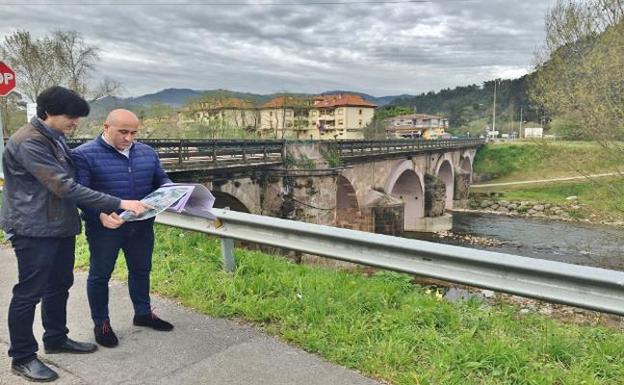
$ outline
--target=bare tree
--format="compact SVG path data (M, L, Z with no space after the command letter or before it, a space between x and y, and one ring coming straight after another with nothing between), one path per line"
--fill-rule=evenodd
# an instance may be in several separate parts
M85 91L88 93L84 96L91 102L95 101L103 97L108 96L113 96L118 94L122 91L122 86L120 82L114 80L107 77L104 77L95 87L90 90Z
M39 93L51 86L60 82L58 67L52 50L53 44L49 38L34 39L28 31L18 31L6 37L1 49L2 55L16 73L18 88L29 99L34 101Z
M65 82L69 88L82 95L86 95L87 91L87 82L90 75L93 72L95 63L99 57L97 48L86 44L78 32L57 30L53 34L54 52L60 68L63 72Z
M116 94L121 88L120 83L108 78L102 79L98 84L92 85L90 84L96 63L99 59L99 49L93 45L88 45L77 31L66 31L58 30L53 33L52 41L54 46L55 57L58 62L58 66L62 71L65 84L71 89L75 91L90 101L94 101L102 97Z
M94 83L94 76L96 64L99 59L99 51L97 47L87 44L79 33L75 31L64 31L58 30L47 36L35 38L27 31L18 31L6 37L0 51L5 59L16 72L18 79L18 87L28 99L34 101L39 93L52 85L62 85L72 89L87 99L91 101L107 95L113 95L121 89L120 84L113 80L106 78Z

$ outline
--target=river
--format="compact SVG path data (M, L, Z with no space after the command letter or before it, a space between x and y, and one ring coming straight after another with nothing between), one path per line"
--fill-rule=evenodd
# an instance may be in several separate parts
M418 233L406 233L405 237L451 244L536 258L553 260L589 266L599 267L624 271L624 229L618 227L559 221L537 218L513 217L502 215L459 212L453 212L453 233L460 235L470 235L488 238L496 240L501 245L493 246L471 245L456 239L442 238L432 234Z

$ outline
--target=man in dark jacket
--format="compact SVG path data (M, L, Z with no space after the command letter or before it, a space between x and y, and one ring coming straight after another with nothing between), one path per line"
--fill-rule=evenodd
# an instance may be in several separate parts
M76 204L84 205L104 210L126 209L139 213L148 208L140 201L129 201L91 190L75 182L73 161L63 135L74 130L80 118L89 114L88 103L73 91L60 87L52 87L42 92L37 98L37 116L10 137L3 155L4 187L0 224L11 242L16 255L18 268L18 282L13 289L13 295L9 308L8 322L13 372L33 381L51 381L57 378L57 374L38 359L36 353L38 346L32 331L36 304L41 300L42 321L45 331L43 338L46 353L91 353L98 347L94 344L77 342L66 337L69 331L66 326L66 306L70 288L73 282L75 236L81 232L81 226Z
M109 282L119 251L123 250L128 269L128 286L135 313L133 320L134 325L150 327L160 331L168 331L173 329L173 325L159 318L152 312L149 293L152 255L154 244L153 219L124 223L115 210L105 209L96 210L85 208L83 214L90 253L90 266L87 284L87 291L94 327L95 340L102 346L114 348L119 342L110 324L108 304L109 295L108 288ZM105 121L102 135L95 139L76 148L73 152L73 157L77 167L77 181L85 186L124 199L141 199L164 184L171 182L163 170L156 152L150 147L134 140L139 128L139 121L135 114L127 110L119 109L111 112Z

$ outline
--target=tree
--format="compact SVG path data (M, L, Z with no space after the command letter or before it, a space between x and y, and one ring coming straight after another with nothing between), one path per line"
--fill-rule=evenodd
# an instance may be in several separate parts
M542 106L550 116L555 117L558 127L577 137L585 137L597 141L602 147L602 157L607 158L611 164L622 164L624 160L624 146L621 141L624 137L624 4L619 0L559 0L546 16L546 45L537 58L537 70L532 80L530 95L534 102ZM570 163L578 172L587 173L581 162L570 159ZM622 193L613 184L609 187L620 197ZM613 170L624 176L620 165Z
M2 55L16 73L18 89L29 99L34 101L39 94L45 89L55 84L59 84L61 79L59 73L54 53L54 44L50 38L46 37L38 39L32 37L28 31L17 31L11 35L7 36L1 49Z
M57 30L47 37L35 38L27 31L18 31L6 37L1 49L2 55L15 71L18 78L18 87L32 102L45 89L54 85L63 85L75 91L89 101L93 101L104 96L113 95L120 90L120 84L106 77L99 81L94 81L95 66L99 59L99 48L87 44L78 32Z
M615 140L624 138L624 112L622 108L624 100L624 34L623 9L618 0L590 0L583 2L559 0L547 17L546 28L547 36L545 50L537 67L537 72L532 84L531 95L534 101L543 106L550 116L573 117L579 119L588 136L607 147L617 145Z

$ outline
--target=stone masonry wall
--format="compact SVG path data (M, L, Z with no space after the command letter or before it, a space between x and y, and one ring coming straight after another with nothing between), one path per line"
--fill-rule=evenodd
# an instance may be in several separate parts
M458 172L455 176L454 200L467 200L469 196L470 178L470 174L463 172Z
M439 178L430 174L426 174L424 180L425 178L425 217L436 217L444 215L445 211L446 189L445 183Z
M374 227L374 231L375 233L398 236L403 234L404 230L404 207L401 203L401 205L373 207Z

